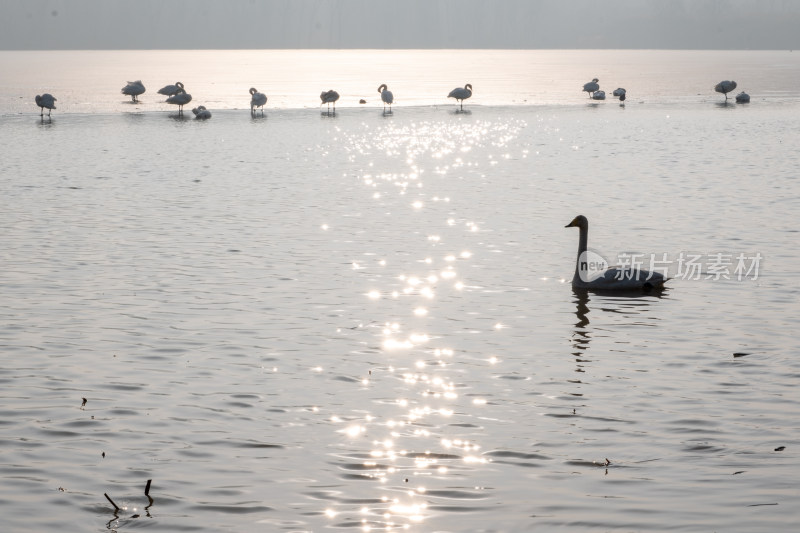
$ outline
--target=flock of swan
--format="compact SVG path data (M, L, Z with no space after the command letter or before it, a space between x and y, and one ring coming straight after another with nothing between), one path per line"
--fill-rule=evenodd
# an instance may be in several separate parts
M183 106L192 101L192 95L186 92L184 86L180 81L173 84L167 85L158 90L158 94L167 96L166 103L178 106L178 114L183 115ZM138 97L147 91L141 79L128 83L121 89L121 93L131 97L132 102L138 102ZM463 112L463 102L472 96L473 87L468 83L463 87L458 87L449 92L448 97L456 100ZM34 97L36 104L41 110L40 116L44 116L44 110L48 109L48 117L55 108L56 98L48 93ZM251 114L256 114L256 108L260 108L262 114L268 99L266 95L260 92L255 88L250 88L251 102L250 101ZM589 97L594 100L605 100L607 94L599 88L599 80L595 77L592 81L583 85L583 91L589 93ZM335 103L339 100L340 96L336 90L321 91L320 98L322 104L327 104L329 113L332 103L335 114ZM384 113L388 104L390 113L393 102L393 94L385 83L378 86L378 92L384 105ZM725 80L715 85L715 91L724 94L727 102L729 92L733 91L737 86L735 81ZM197 119L207 119L211 117L211 112L203 106L192 109ZM613 96L619 99L620 105L624 106L626 95L626 89L618 88L613 91ZM746 92L742 92L736 96L736 103L746 103L750 102L750 97Z
M665 283L669 279L660 273L636 269L616 267L603 270L590 277L586 276L586 255L588 248L588 219L582 215L578 215L566 227L579 227L579 245L572 285L574 289L617 292L626 291L640 291L649 292L663 289ZM178 114L183 114L183 106L192 101L192 97L181 82L159 88L158 93L167 97L164 102L178 106ZM251 114L255 114L260 107L261 114L269 98L253 87L249 89ZM449 91L448 98L454 98L462 110L464 101L472 96L472 84L467 84ZM133 102L138 102L138 97L146 91L142 82L138 80L126 84L121 90L122 94L130 96ZM41 108L41 115L44 116L44 109L48 109L48 117L55 108L56 98L48 93L35 96L36 105ZM594 78L591 82L584 84L583 89L593 100L605 100L605 92L600 89L598 79ZM322 91L320 95L321 104L327 104L329 112L332 103L335 114L335 105L341 96L334 90ZM393 94L386 84L381 84L378 89L385 111L388 104L390 112L394 99ZM735 81L725 80L715 85L715 91L724 94L727 102L728 96L737 86ZM212 113L202 105L192 109L197 119L209 119ZM618 88L611 93L624 105L627 91L623 88ZM736 98L736 103L747 103L751 99L747 93L741 92Z

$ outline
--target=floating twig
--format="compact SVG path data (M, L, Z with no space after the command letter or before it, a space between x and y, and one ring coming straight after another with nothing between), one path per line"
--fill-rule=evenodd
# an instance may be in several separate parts
M119 511L120 509L106 492L104 495L108 501L112 504L116 511Z
M152 479L148 479L146 485L145 489L144 494L149 496L149 493L151 485Z

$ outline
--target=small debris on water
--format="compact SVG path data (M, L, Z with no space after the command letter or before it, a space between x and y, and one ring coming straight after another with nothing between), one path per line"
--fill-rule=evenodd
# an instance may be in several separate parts
M750 353L742 352L735 352L734 354L733 352L733 357L737 358L746 356L751 355Z
M732 475L736 475L744 473L746 471L737 471L732 474Z
M360 99L359 102L361 104L365 104L367 103L365 99Z
M83 397L82 396L82 401L81 408L82 408L86 405L87 401L87 398Z
M104 450L101 454L104 459L105 457L105 453Z
M784 446L780 446L776 448L775 447L774 451L781 451L785 450L786 447Z

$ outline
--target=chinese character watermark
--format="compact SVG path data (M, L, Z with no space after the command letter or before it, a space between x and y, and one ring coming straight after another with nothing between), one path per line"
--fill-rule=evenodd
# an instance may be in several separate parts
M646 254L635 252L625 252L617 255L617 264L610 267L608 262L597 252L588 251L583 253L579 262L579 273L583 281L590 281L600 275L609 268L613 268L617 280L638 279L639 273L643 271L648 273L647 279L660 275L670 279L697 280L739 280L758 280L764 256L759 252L745 252L733 253L719 252L709 253L679 252L676 256L665 253Z

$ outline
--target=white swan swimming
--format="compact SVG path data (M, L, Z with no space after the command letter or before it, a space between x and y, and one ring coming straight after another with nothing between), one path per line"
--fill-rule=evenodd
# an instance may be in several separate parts
M125 95L131 96L132 102L138 102L138 96L144 93L146 90L141 80L137 80L132 82L127 82L127 85L121 89L121 93Z
M333 110L335 114L335 103L340 97L339 93L334 90L330 90L321 92L320 96L322 104L328 104L328 109L330 112L330 104L334 103Z
M179 109L179 115L183 115L183 106L188 103L192 100L192 96L185 91L183 87L181 87L178 93L174 95L167 98L166 103L177 105Z
M49 117L52 110L56 109L55 102L57 99L50 94L46 93L42 95L36 95L35 100L36 104L41 110L40 116L43 116L43 112L44 108L48 108L48 115Z
M620 267L615 267L604 270L595 276L587 275L591 269L586 263L592 259L587 255L588 235L588 219L582 215L578 215L566 227L578 227L580 231L578 251L574 276L572 282L573 288L603 291L634 291L641 290L645 291L662 289L667 279L660 273L647 271L632 267L628 268Z
M167 85L158 90L158 94L161 94L167 96L172 96L178 93L184 86L181 82L177 82L173 85Z
M723 93L725 96L726 102L728 98L727 93L731 92L737 87L737 83L735 81L725 80L717 84L714 88L716 92Z
M385 84L383 84L378 87L378 91L384 104L384 113L386 110L386 104L390 105L389 106L391 112L391 108L393 101L393 93L388 90L388 86Z
M251 87L249 91L251 95L251 114L255 113L255 107L261 107L261 111L263 115L263 107L267 102L268 98L265 94L261 93L255 88Z
M736 97L736 102L739 103L749 103L750 101L750 95L742 90Z
M461 110L463 110L463 101L471 97L472 95L472 85L468 83L462 88L455 88L448 94L448 98L454 98L458 102L460 101Z
M583 91L589 93L589 98L593 97L593 93L594 93L600 89L599 83L599 79L595 78L591 81L583 85Z
M211 119L211 112L205 108L207 107L201 105L197 107L192 109L192 111L195 115L195 119Z

